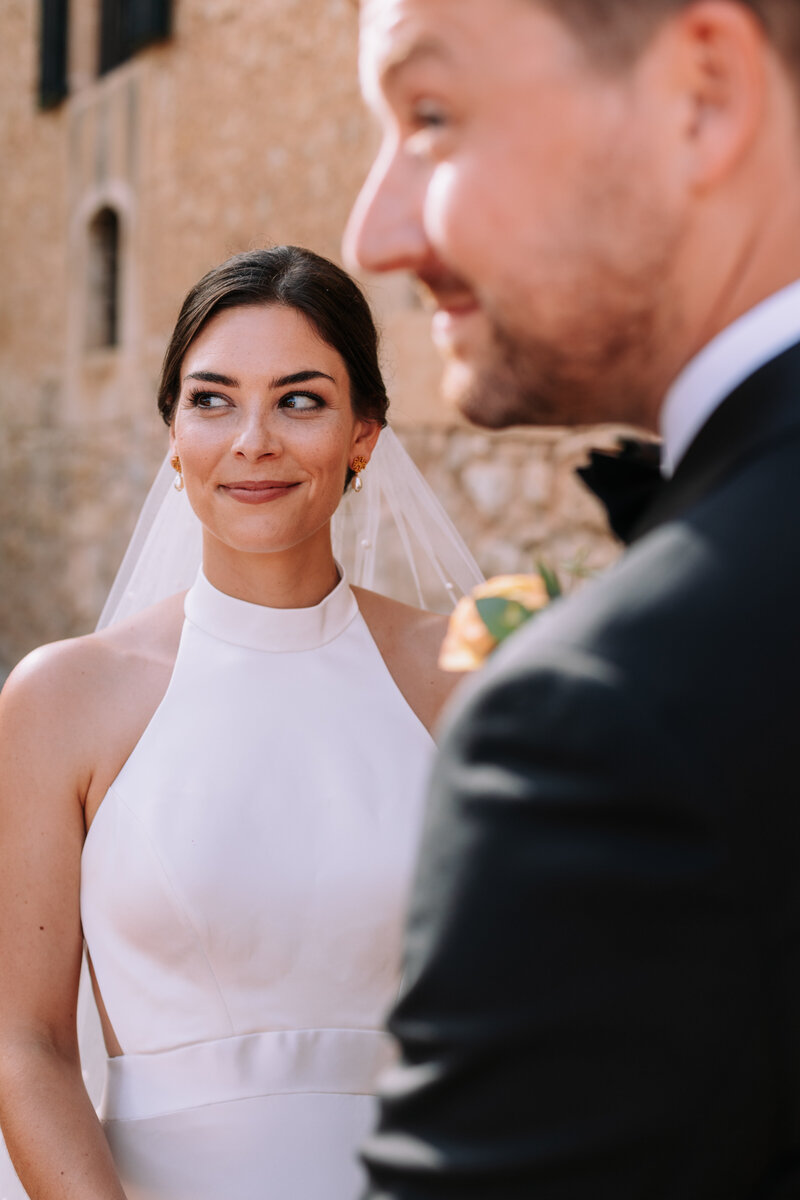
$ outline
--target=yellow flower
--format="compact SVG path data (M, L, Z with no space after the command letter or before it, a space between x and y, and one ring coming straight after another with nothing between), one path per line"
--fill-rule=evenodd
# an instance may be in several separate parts
M439 657L439 667L445 671L459 672L473 670L480 666L502 640L548 603L551 595L542 574L531 575L520 574L497 576L480 585L469 595L459 601L451 617Z

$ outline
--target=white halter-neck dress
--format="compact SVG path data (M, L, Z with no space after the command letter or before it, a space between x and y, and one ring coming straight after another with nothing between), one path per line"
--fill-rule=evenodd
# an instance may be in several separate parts
M106 796L87 835L82 862L81 909L85 939L108 1016L124 1054L109 1060L101 1116L128 1200L355 1200L363 1183L356 1150L372 1124L374 1079L392 1056L381 1022L398 988L401 934L433 742L394 684L344 579L320 605L310 609L275 611L219 593L201 574L185 600L186 616L174 671L162 703Z

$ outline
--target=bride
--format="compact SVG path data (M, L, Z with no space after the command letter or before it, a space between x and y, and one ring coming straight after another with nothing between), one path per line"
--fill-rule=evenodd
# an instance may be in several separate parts
M372 319L360 290L341 269L305 249L282 247L240 255L212 271L189 292L167 351L159 393L175 476L202 528L202 568L187 593L172 595L89 636L40 648L15 669L0 699L0 912L0 1122L24 1189L41 1200L351 1200L360 1187L356 1148L370 1126L373 1080L389 1056L381 1019L397 988L400 931L432 747L431 730L453 682L435 667L445 619L347 583L331 550L331 522L345 490L354 509L371 487L370 470L387 408ZM99 1121L83 1084L76 1035L76 1006L84 938L108 1057Z

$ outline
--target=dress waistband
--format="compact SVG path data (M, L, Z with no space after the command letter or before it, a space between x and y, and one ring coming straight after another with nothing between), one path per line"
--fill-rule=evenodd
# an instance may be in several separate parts
M392 1041L380 1030L315 1029L259 1032L189 1045L157 1053L123 1055L108 1059L105 1086L99 1110L102 1120L134 1120L152 1117L204 1105L259 1096L298 1093L373 1094L379 1073L393 1061Z

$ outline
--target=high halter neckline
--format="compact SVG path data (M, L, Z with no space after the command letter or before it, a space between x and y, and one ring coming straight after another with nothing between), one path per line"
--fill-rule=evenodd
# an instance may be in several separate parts
M307 608L273 608L251 603L228 595L213 586L201 571L185 598L185 616L190 623L211 636L232 644L268 652L293 652L315 649L335 639L350 623L358 612L356 600L340 568L341 578L336 587L317 605Z

